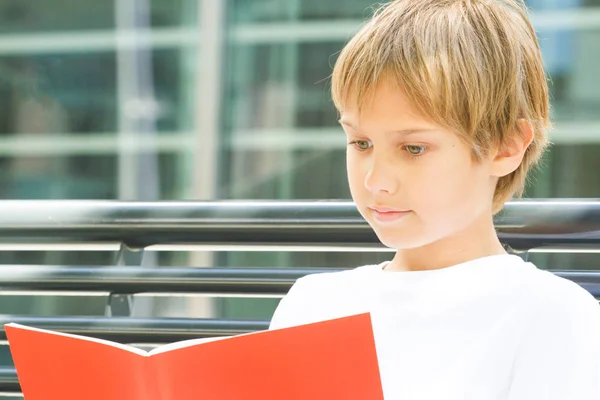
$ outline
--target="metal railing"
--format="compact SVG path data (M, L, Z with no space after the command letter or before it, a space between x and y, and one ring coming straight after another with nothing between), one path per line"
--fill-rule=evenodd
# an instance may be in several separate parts
M383 248L374 234L349 201L299 201L291 202L269 201L170 202L148 203L101 201L0 201L0 246L4 249L56 249L111 248L123 244L132 249L170 249L197 248L234 250L260 246L269 249L280 246L301 250L306 247L332 250L358 248ZM600 238L600 199L538 199L509 202L502 213L494 219L501 241L517 250L526 250L545 247L575 248L598 245Z
M333 268L144 268L139 263L144 250L203 250L386 251L350 202L339 201L293 202L267 201L171 202L149 203L98 201L0 201L0 250L119 250L114 266L80 267L44 265L0 265L0 289L5 292L29 291L108 292L110 302L119 297L142 293L186 293L259 297L282 297L298 278L307 274L340 270ZM494 219L501 241L516 251L600 251L600 200L561 199L557 200L529 200L510 202L502 213ZM0 324L12 322L70 333L80 334L127 343L162 343L201 337L233 335L266 329L269 321L175 318L135 318L124 316L82 317L1 315ZM600 271L560 270L553 273L576 282L595 296L600 298ZM14 368L0 369L0 391L17 392L19 388ZM4 331L0 329L0 341L5 339Z

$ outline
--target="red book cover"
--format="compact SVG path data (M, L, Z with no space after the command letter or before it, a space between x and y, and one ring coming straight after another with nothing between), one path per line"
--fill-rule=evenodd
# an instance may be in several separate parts
M370 315L368 313L292 327L221 338L190 340L162 346L147 352L133 347L102 340L38 329L15 324L6 324L5 328L11 352L25 400L229 400L264 400L268 399L305 400L337 399L350 400L383 400L383 395Z

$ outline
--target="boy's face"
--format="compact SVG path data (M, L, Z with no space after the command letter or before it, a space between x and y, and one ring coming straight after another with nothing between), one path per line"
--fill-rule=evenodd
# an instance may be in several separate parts
M420 247L464 232L482 215L491 216L492 199L496 180L491 174L492 161L486 159L480 162L474 161L471 156L471 149L454 134L420 115L402 92L393 86L382 83L376 88L372 100L366 103L360 115L353 109L343 110L340 121L347 136L347 172L351 193L360 213L375 231L382 243L391 248L404 249Z

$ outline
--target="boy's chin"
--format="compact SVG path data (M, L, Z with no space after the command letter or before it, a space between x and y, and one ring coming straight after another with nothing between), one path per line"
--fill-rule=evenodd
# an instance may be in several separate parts
M376 233L382 244L387 247L396 250L401 250L412 249L416 248L421 247L427 244L423 239L414 236L410 237L402 237L398 234L393 235L377 232Z
M387 247L396 250L401 250L412 249L424 246L431 242L430 238L426 237L421 230L420 234L415 234L416 231L420 231L419 226L409 226L405 223L382 225L370 219L367 221L382 244Z

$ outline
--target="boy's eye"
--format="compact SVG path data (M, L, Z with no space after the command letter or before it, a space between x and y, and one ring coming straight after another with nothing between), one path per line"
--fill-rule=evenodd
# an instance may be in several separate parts
M363 151L368 150L372 145L373 144L369 141L365 140L357 140L350 143L350 144L354 145L358 150Z
M426 146L420 145L407 145L406 144L405 149L410 155L414 156L418 156L422 154L426 149Z

